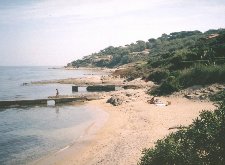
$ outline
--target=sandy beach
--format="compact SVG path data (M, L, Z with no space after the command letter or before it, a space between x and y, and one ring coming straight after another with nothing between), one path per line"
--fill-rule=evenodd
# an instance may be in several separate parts
M142 149L147 147L153 147L155 142L166 135L175 130L168 130L172 127L182 125L187 125L191 124L192 120L197 117L200 111L204 109L213 109L214 107L210 102L194 102L181 98L163 98L161 99L171 101L172 105L162 107L151 105L140 99L125 104L118 107L115 107L109 104L105 104L106 100L93 101L88 104L102 107L110 116L107 122L101 130L96 135L91 144L84 149L77 157L71 157L70 161L68 160L58 164L79 164L83 165L90 164L97 164L106 165L104 164L115 165L136 164L141 156ZM142 93L139 94L143 97Z
M199 101L186 99L181 96L157 97L159 99L164 103L170 102L172 105L164 106L159 106L147 103L147 100L151 99L152 96L146 94L148 89L153 83L149 82L145 82L139 79L139 80L132 81L140 84L144 87L139 89L118 90L120 91L105 92L100 94L100 99L87 102L87 105L91 107L98 107L105 111L108 115L107 121L102 124L97 126L95 122L86 130L86 135L77 141L76 145L70 147L43 160L38 162L37 164L41 164L74 165L133 165L138 163L144 148L154 147L154 143L177 129L170 129L181 125L186 126L192 123L193 119L197 117L202 110L213 110L215 107L212 102L206 101ZM113 96L122 98L122 105L114 106L107 102L108 99Z

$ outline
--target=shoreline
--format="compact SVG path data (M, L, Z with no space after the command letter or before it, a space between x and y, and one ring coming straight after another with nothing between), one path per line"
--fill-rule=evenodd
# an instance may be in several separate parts
M205 110L203 109L212 110L216 107L210 102L204 102L189 100L185 98L177 97L159 97L163 102L170 101L172 105L166 106L157 106L152 104L148 104L147 100L152 97L144 93L147 92L143 89L134 90L132 89L119 91L111 92L102 94L102 99L87 102L87 106L99 108L109 114L108 119L101 128L94 133L92 137L85 141L85 144L78 152L72 147L63 151L59 155L61 161L54 160L52 164L48 159L47 164L68 165L75 164L84 165L88 164L113 165L136 164L140 158L143 149L153 147L155 142L172 132L176 131L176 129L168 129L172 127L182 125L186 126L191 124L192 120L198 116L200 111ZM106 102L112 95L117 95L124 96L125 100L122 105L114 106ZM128 93L133 96L126 96Z
M76 130L82 130L82 131L81 135L77 138L70 142L66 145L58 150L50 153L45 156L33 161L32 161L27 164L34 165L44 165L57 164L61 162L61 161L66 162L67 158L75 154L79 154L80 151L88 145L90 141L97 131L103 127L108 118L108 113L107 113L100 108L98 107L94 107L88 106L88 108L92 108L91 112L92 118L92 119L80 125L76 126ZM75 102L73 106L76 106L77 102L76 104Z
M135 85L141 87L136 89L122 89L117 91L105 92L96 92L100 99L86 102L86 105L91 107L100 108L109 115L107 121L97 130L90 136L87 133L86 139L83 139L78 143L83 145L79 147L79 152L75 145L62 151L56 156L46 160L39 164L53 165L69 165L73 164L86 165L106 165L104 164L111 165L136 165L141 157L143 149L154 147L156 141L165 137L170 133L175 132L180 125L187 126L191 124L193 120L197 117L202 110L213 110L217 107L211 102L184 98L183 93L169 96L170 97L157 97L163 103L170 103L169 105L163 104L158 105L150 104L147 101L153 97L146 93L150 89L156 85L151 82L145 82L144 80L138 79L128 82L119 77L114 77L111 75L96 75L91 77L75 78L57 80L57 83L83 85L94 85L99 84L104 85L109 84L122 85ZM116 97L122 100L122 103L116 106L105 102L112 97ZM56 81L50 81L35 82L43 84L56 83Z

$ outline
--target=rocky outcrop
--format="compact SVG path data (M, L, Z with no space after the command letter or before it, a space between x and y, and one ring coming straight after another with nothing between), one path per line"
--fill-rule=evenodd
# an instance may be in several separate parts
M121 97L117 96L113 96L107 100L107 103L109 103L115 106L121 105L123 103L124 99Z
M179 95L181 95L189 99L194 100L207 100L209 97L210 96L215 94L220 91L225 89L225 85L221 84L215 84L208 86L204 86L196 85L188 88L179 92L174 93L173 95L181 96Z

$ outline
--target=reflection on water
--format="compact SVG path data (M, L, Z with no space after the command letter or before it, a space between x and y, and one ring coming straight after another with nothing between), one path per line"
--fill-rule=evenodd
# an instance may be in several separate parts
M59 113L59 106L56 106L55 109L56 114L58 115Z
M0 164L24 164L31 161L39 158L51 152L57 151L58 149L62 148L67 144L80 136L83 132L82 128L88 125L88 121L90 121L93 117L88 109L84 105L76 106L60 106L38 107L14 108L10 108L0 111Z

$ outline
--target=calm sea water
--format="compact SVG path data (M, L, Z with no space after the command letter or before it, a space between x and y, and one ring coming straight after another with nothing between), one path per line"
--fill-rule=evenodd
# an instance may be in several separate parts
M15 100L22 99L45 98L49 96L55 95L56 91L55 89L58 88L61 95L62 94L72 94L71 85L54 84L44 85L32 85L24 86L21 84L25 83L28 83L33 81L48 80L68 78L81 77L85 75L86 76L94 74L102 74L104 73L88 70L75 70L53 69L47 69L50 67L1 67L0 65L0 100Z
M85 105L81 105L73 106L66 105L62 106L43 106L12 108L0 108L0 165L10 165L27 164L49 154L56 152L69 144L76 142L76 140L84 134L85 130L96 118L96 113L107 115L100 110L94 111ZM0 100L12 100L36 98L44 98L50 95L55 95L55 89L58 88L61 94L72 94L71 85L62 85L58 84L22 86L21 84L25 82L53 79L76 77L81 77L87 74L100 74L94 72L86 71L70 70L48 69L48 67L0 67Z

